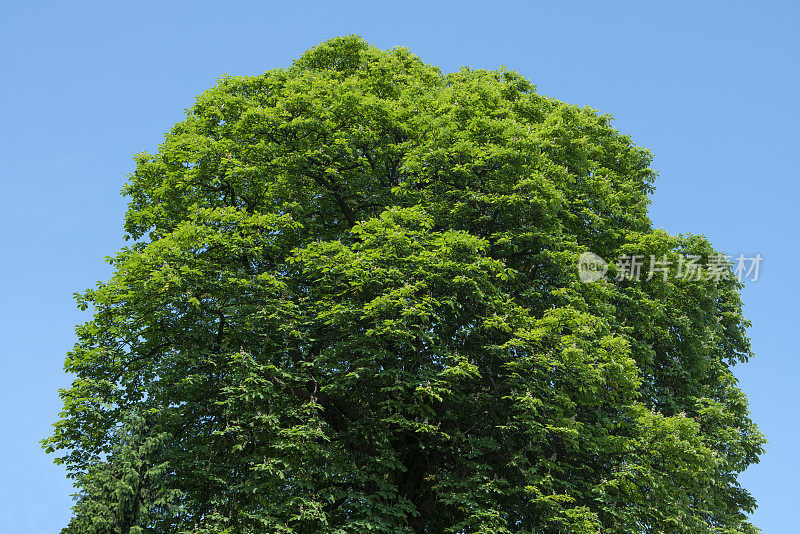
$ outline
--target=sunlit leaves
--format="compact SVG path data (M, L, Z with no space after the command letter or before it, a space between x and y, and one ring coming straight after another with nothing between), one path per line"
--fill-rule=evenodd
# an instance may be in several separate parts
M75 516L65 532L255 533L376 532L522 533L755 532L745 519L755 502L737 483L737 474L758 459L763 442L729 367L751 356L736 283L655 278L638 283L609 276L592 284L579 283L576 258L587 250L613 261L619 254L668 255L715 253L706 239L653 230L646 211L654 177L649 153L613 129L609 116L542 96L516 72L467 69L444 75L403 48L381 52L353 36L321 43L289 67L257 76L225 77L198 98L185 119L168 133L157 154L141 154L124 192L130 200L125 226L130 245L111 258L113 278L77 296L78 307L94 312L91 320L77 328L78 342L64 363L75 382L61 393L65 408L46 444L77 480Z

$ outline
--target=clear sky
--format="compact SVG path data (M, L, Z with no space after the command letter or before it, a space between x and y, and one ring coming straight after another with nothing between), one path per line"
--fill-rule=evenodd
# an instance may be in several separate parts
M89 318L75 308L71 295L110 275L102 259L120 248L125 201L119 194L139 150L155 151L165 131L182 118L184 109L222 74L259 74L272 67L286 66L306 49L332 36L357 33L378 47L407 46L426 61L451 72L462 65L490 68L506 65L532 80L544 94L613 114L618 128L655 153L654 166L660 173L651 213L653 222L673 233L705 233L725 253L762 253L761 279L745 288L744 297L756 359L735 370L750 399L753 415L770 441L762 461L741 478L761 504L754 521L768 533L795 533L800 463L797 442L800 414L797 408L798 359L800 244L798 237L798 122L800 13L796 2L568 2L450 1L392 2L48 2L8 0L0 6L0 224L2 239L0 270L0 466L0 533L54 533L68 522L71 485L36 443L47 435L61 405L55 390L70 380L62 371L63 357L74 341L74 325Z

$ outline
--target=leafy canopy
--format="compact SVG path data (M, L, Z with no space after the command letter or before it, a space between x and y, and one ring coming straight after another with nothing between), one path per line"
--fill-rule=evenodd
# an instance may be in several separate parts
M402 48L382 52L354 36L333 39L309 50L289 68L249 77L227 77L201 95L155 154L142 153L124 191L130 200L124 228L131 244L112 258L113 278L78 296L79 306L93 310L65 364L76 380L62 392L64 410L45 446L72 472L77 489L74 517L64 533L511 533L756 533L745 520L755 501L737 482L737 474L757 460L764 444L730 368L750 355L737 282L730 280L604 280L582 285L575 268L580 253L711 256L715 251L702 236L673 236L652 227L646 213L654 177L649 154L611 126L611 117L540 95L528 81L510 70L441 72Z

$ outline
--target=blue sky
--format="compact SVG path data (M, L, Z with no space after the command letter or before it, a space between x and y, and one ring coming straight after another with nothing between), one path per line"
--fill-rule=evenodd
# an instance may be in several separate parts
M62 371L63 357L74 341L74 325L89 318L75 308L71 295L110 275L102 259L120 248L125 201L119 194L137 152L156 150L165 131L182 118L184 109L222 74L255 74L288 64L307 48L336 35L358 33L378 47L407 46L427 61L451 72L461 65L490 68L505 65L530 78L544 94L613 114L618 128L655 153L654 166L660 173L651 213L653 222L673 233L705 233L725 253L760 253L764 258L759 280L744 289L745 310L754 325L749 332L757 358L735 370L750 398L752 413L770 441L761 463L741 476L760 503L754 522L768 533L794 532L800 460L796 448L800 420L795 389L800 373L797 349L800 243L796 231L800 187L797 174L800 16L794 2L451 2L154 2L25 2L9 0L0 9L0 156L2 252L0 287L5 304L0 313L0 532L52 533L67 523L71 485L36 443L47 435L61 405L55 390L70 380Z

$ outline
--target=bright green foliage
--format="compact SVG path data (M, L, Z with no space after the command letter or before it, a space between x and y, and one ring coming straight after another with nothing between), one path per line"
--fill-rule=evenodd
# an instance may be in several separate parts
M737 474L758 459L763 442L729 367L750 354L736 281L667 279L579 282L575 263L581 252L592 251L610 260L622 254L712 255L714 251L702 237L668 235L652 228L646 212L653 179L649 154L612 128L610 117L539 95L529 82L514 72L463 69L447 76L403 49L382 52L354 37L331 39L303 55L293 66L254 77L226 77L200 97L155 155L141 154L125 192L130 199L125 228L132 244L113 257L114 277L79 297L80 306L94 309L94 318L78 329L79 341L65 363L77 379L62 394L66 408L46 444L75 475L78 492L74 518L64 533L423 533L757 533L744 519L755 503L737 483Z

